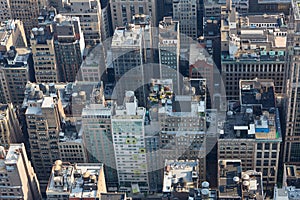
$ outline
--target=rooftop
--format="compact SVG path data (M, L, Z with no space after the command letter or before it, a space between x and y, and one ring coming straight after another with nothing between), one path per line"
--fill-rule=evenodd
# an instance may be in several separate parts
M243 198L251 200L251 199L260 200L264 200L263 185L262 180L262 174L261 172L257 172L253 170L248 170L250 171L242 172L242 178L239 184L242 184L242 188Z
M226 119L223 128L220 133L220 138L224 138L229 139L238 138L262 140L281 140L281 129L278 108L277 110L275 102L274 83L270 80L265 80L256 79L252 80L240 80L240 102L230 101L229 104Z
M107 192L105 191L100 191L100 188L98 188L100 179L100 174L103 169L103 165L99 163L85 163L72 165L69 163L63 163L58 159L53 166L46 192L47 196L52 195L61 194L65 194L70 196L68 197L75 197L80 198L89 197L94 198L100 196L100 192Z
M125 200L129 199L127 198L125 192L124 194L122 193L101 193L101 200Z
M16 48L13 46L9 48L11 49L7 51L5 55L0 55L1 58L0 59L4 64L4 68L24 68L28 70L28 65L29 59L31 52L32 51L26 48Z
M240 99L241 105L261 105L264 109L268 109L275 108L276 106L274 82L273 80L259 79L255 78L257 79L251 80L240 80L239 85L240 83Z
M14 32L16 27L19 26L20 26L20 20L9 20L5 21L2 21L0 24L0 45L2 46L6 46L8 41L11 37L13 32Z
M285 164L284 167L284 177L283 184L286 186L293 186L300 189L300 166L294 165L289 165Z
M151 106L150 110L151 116L155 117L155 115L160 114L166 114L172 116L191 116L189 117L195 116L199 116L199 113L204 113L206 108L206 79L184 79L184 90L181 95L177 95L173 93L173 85L171 79L152 79L150 85L150 93L148 99L149 103Z
M224 18L221 22L221 41L228 44L222 47L222 61L227 62L235 60L244 61L271 61L284 62L285 60L287 36L287 30L286 19L283 14L275 15L248 15L238 16L235 12L231 12L228 14L223 13Z
M159 37L160 45L177 45L177 40L179 40L179 23L178 21L174 21L173 22L172 17L164 17L163 22L162 20L159 24ZM167 40L172 40L175 42L170 42Z
M50 27L43 27L44 26L37 28L38 27L34 27L31 31L31 40L36 40L36 42L37 44L46 45L48 41L53 39L53 34L50 29Z
M241 199L242 197L242 187L233 180L236 176L240 181L241 179L242 170L241 165L241 160L219 160L218 169L218 180L219 198L225 198L225 197L233 200L234 199Z
M15 167L13 166L18 164L20 158L21 158L20 154L24 151L25 151L25 148L23 143L19 144L10 144L10 146L7 152L3 146L0 146L0 172L8 173L6 172L8 171L13 171Z
M163 184L163 191L164 193L177 192L181 191L182 192L189 192L189 189L194 188L196 188L199 176L197 170L198 172L198 160L166 160L165 163L164 177Z
M115 30L112 40L112 45L111 43L112 48L121 48L119 47L126 48L131 48L140 47L141 45L142 39L142 28L139 26L133 24L129 24L128 27L117 27Z
M273 199L276 200L296 200L300 199L300 189L297 189L294 187L293 186L281 188L277 188L277 186L275 186L274 191L274 195Z

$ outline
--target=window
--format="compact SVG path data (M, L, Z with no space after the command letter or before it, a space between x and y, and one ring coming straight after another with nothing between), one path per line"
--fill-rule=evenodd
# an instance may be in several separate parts
M269 143L265 143L265 150L269 150L270 148L270 144Z
M261 160L257 160L256 162L256 166L261 166Z
M260 143L257 144L257 149L260 150L262 149L262 144Z

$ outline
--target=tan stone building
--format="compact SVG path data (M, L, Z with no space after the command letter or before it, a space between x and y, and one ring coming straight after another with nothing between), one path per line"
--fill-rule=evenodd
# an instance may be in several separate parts
M82 31L84 36L84 40L87 47L92 47L99 43L101 43L100 42L102 38L102 34L105 30L104 31L105 26L102 26L103 21L102 20L102 12L100 2L99 0L69 0L68 3L68 8L69 6L68 12L61 13L65 16L79 17L80 21L81 29ZM106 34L104 33L104 35L108 35Z
M50 29L49 27L39 27L41 28L34 27L31 31L31 36L30 40L32 51L33 58L34 62L35 78L38 83L49 83L58 82L58 72L57 68L55 51L54 46L54 39L53 34Z
M279 164L280 147L282 140L279 112L275 102L274 84L272 80L265 80L256 79L252 80L240 80L240 102L233 102L229 103L229 109L222 129L220 129L220 136L218 140L218 159L239 159L244 170L255 170L258 172L262 172L263 182L266 187L273 187L277 182L277 176Z
M26 35L25 34L23 23L19 20L14 20L8 19L10 20L1 21L0 30L0 39L1 37L0 52L2 53L6 53L12 45L18 48L27 47Z
M12 0L8 3L10 3L11 13L13 19L18 19L24 23L24 27L27 39L31 38L30 37L30 32L32 28L37 26L38 25L38 21L39 11L40 13L39 5L40 1L38 0L24 0L20 1L16 0Z
M137 0L124 0L126 1L120 0L113 0L115 1L111 1L110 6L111 7L112 25L114 30L117 27L123 26L127 23L131 23L132 17L136 14L143 14L151 16L151 20L153 24L158 24L157 20L158 20L156 16L157 2L156 0L149 0L145 1Z
M42 200L38 180L29 160L28 160L24 144L21 144L11 144L7 152L5 151L3 147L0 147L0 184L1 188L0 193L0 199L15 199L30 200L28 199Z
M31 54L30 50L24 48L20 48L16 49L13 46L6 54L2 59L0 66L0 77L1 75L0 84L0 90L2 90L0 95L0 99L2 103L12 103L16 105L21 105L23 101L24 97L24 91L26 84L30 79L30 68L32 68Z
M284 92L285 80L287 71L286 56L288 52L286 51L287 41L287 24L285 23L286 19L283 14L277 15L255 15L239 16L234 8L227 8L222 11L221 30L221 60L222 76L225 86L227 99L232 100L238 100L239 80L244 79L252 79L257 77L263 79L274 79L275 91L278 93Z
M18 120L14 109L12 104L0 104L0 144L6 148L9 148L10 144L13 143L22 142L23 137L22 134Z

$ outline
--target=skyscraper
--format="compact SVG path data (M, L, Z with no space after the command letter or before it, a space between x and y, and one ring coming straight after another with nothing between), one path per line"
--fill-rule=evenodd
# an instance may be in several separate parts
M56 160L54 165L49 166L51 173L47 176L50 176L48 183L46 192L47 200L62 199L100 199L101 193L106 193L106 187L104 175L103 164L99 163L89 163L73 164Z
M23 22L27 40L29 40L32 28L36 27L38 24L38 19L40 8L47 5L39 5L39 4L44 1L36 0L24 0L20 1L14 0L9 1L9 2L11 10L12 19L18 19Z
M29 160L28 160L24 144L11 144L7 152L0 145L0 179L1 183L0 198L3 199L29 199L42 200L38 180Z
M47 27L39 27L41 28L34 27L32 30L30 41L31 45L33 58L34 62L35 78L38 83L49 83L58 82L59 80L59 75L56 58L54 46L54 38L53 33L50 28L49 26Z
M12 103L16 105L21 105L23 101L24 97L24 90L27 82L34 79L29 77L33 75L33 63L32 58L31 51L25 48L20 48L16 49L15 47L11 47L9 51L2 58L0 66L0 73L1 77L0 84L0 90L2 90L0 97L2 103Z
M287 53L286 49L287 41L287 26L285 23L285 15L256 15L238 16L234 7L221 12L223 17L221 24L221 58L222 76L226 89L226 95L227 99L238 99L238 83L240 79L252 79L257 77L264 79L273 79L276 93L280 93L284 91L287 68L286 57Z
M158 46L159 54L160 76L161 80L162 79L172 78L174 91L177 95L179 93L181 88L180 85L179 63L180 47L180 39L179 22L177 21L173 21L171 17L164 17L163 21L160 22L159 27L159 41Z
M115 90L116 94L115 97L117 98L118 104L122 104L122 99L124 99L124 94L126 90L135 91L136 96L139 101L139 105L145 105L146 101L146 89L145 85L147 82L146 78L151 74L151 68L146 69L145 64L152 58L149 55L149 51L146 51L147 48L151 49L151 43L146 41L151 41L151 28L150 24L149 16L143 16L142 19L145 23L135 24L130 24L125 27L120 27L116 28L112 41L111 47L115 79L117 83Z
M78 17L67 17L59 14L54 17L55 22L53 25L55 54L57 63L58 72L60 76L59 79L62 82L74 82L78 74L77 74L81 65L83 57L83 51L85 46L84 43L84 39L83 34L81 28L80 21Z
M1 10L0 14L0 18L1 22L4 21L12 19L11 10L10 4L9 0L1 0L0 3L1 1L0 6L1 4L0 10Z
M229 108L224 125L220 132L220 136L218 140L218 159L238 159L242 161L243 170L255 170L262 173L263 181L265 187L273 187L277 181L277 174L279 170L279 162L280 148L282 140L279 112L276 105L274 84L273 80L253 79L255 80L240 80L240 101L238 101L229 103Z
M19 20L11 20L11 17L10 19L4 20L1 21L1 25L0 28L2 41L0 45L0 51L3 55L4 54L8 51L9 51L10 47L13 46L17 48L26 48L27 46L26 36L25 33L24 29L23 22Z
M112 127L113 143L116 162L116 167L118 175L119 189L121 191L131 191L134 193L145 192L149 190L149 183L148 176L145 137L145 131L144 126L146 110L142 107L138 107L136 98L133 91L127 91L125 95L124 102L123 106L116 108L116 113L112 117Z
M300 111L298 106L299 100L300 92L298 84L299 83L300 63L299 59L300 47L299 41L300 39L299 35L300 31L300 16L299 5L300 1L296 0L292 1L293 14L291 17L290 29L288 33L288 49L291 53L288 60L289 62L290 70L289 68L288 83L286 93L288 97L287 103L286 123L285 150L284 148L284 162L292 164L300 164L300 156L299 152L300 144L299 140L300 138L300 129L298 128L300 124L299 121L300 117L299 113Z
M197 0L173 0L173 20L179 21L179 25L180 33L192 38L195 39L198 37L197 12Z
M93 163L98 162L104 163L105 175L107 182L108 189L110 190L110 187L118 187L118 180L116 168L116 163L114 151L112 129L111 124L111 120L113 113L113 106L106 102L105 104L91 104L87 106L83 109L82 114L82 127L84 143L87 150L88 158L89 162Z
M79 17L81 30L82 30L86 47L92 47L99 43L100 43L101 39L102 39L101 32L105 32L106 27L104 25L102 19L102 14L101 5L99 0L79 0L81 1L73 0L69 0L66 7L66 11L60 13L64 15L64 16Z
M53 87L46 91L46 87L45 87L32 84L28 84L26 88L26 92L27 94L24 100L24 104L27 108L25 113L30 146L31 156L32 162L38 177L40 181L42 191L44 191L46 185L49 177L50 171L50 167L55 160L59 159L58 139L61 128L60 114L62 109L61 101L57 95L57 90Z

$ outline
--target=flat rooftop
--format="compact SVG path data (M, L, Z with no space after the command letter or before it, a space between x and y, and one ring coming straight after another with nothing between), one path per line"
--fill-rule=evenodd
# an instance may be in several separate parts
M177 191L177 188L174 188L173 183L178 183L180 184L182 188L183 186L184 181L186 185L184 189L185 192L188 192L190 188L194 188L195 187L194 182L197 182L199 176L197 172L198 168L198 160L178 160L180 161L174 160L166 160L165 163L164 177L163 184L163 192L165 193L170 192Z
M253 170L248 170L250 171L242 172L242 180L241 184L247 185L246 184L247 181L248 182L247 187L243 188L242 193L243 193L243 197L246 198L260 200L264 200L263 186L262 179L262 174L261 172L257 172ZM245 180L246 182L244 182Z
M255 79L253 80L240 80L239 85L240 83L240 100L242 105L261 105L264 109L268 109L275 108L276 105L274 81L272 80Z
M103 170L103 165L99 163L79 163L75 165L71 165L70 163L55 162L58 164L54 164L51 173L46 192L47 195L66 194L72 197L82 198L87 197L93 198L98 197L100 192L98 187L99 175L101 170Z
M224 197L231 199L241 199L242 197L242 190L241 185L236 184L233 179L235 177L239 177L237 178L241 179L242 168L241 167L241 160L219 160L218 169L218 180L219 198L226 198Z
M233 101L229 103L229 107L223 129L221 132L220 138L231 139L244 138L260 140L272 140L281 141L281 128L278 108L276 108L274 86L273 80L268 80L254 79L252 80L240 80L240 101L238 102Z
M160 45L164 45L162 46L169 45L177 45L177 41L179 38L179 22L177 21L173 21L171 17L164 17L164 20L159 23L159 39ZM172 40L175 41L171 43L167 42L166 41L168 40Z
M223 48L221 53L223 62L228 62L233 60L246 61L253 61L284 62L285 60L286 49L287 39L287 29L286 18L283 14L275 15L255 15L237 16L234 12L230 12L232 13L227 14L221 22L221 41L228 42L229 48ZM236 18L231 17L233 14Z
M285 168L284 173L285 173L284 175L286 178L286 183L284 183L288 186L293 186L297 188L300 188L300 166L294 165L284 165Z
M21 155L19 154L21 154L20 149L22 149L24 147L23 144L10 144L10 146L6 154L5 161L4 159L5 165L9 165L16 164L18 161ZM9 167L11 166L6 166Z
M129 27L118 27L116 28L113 36L112 41L111 47L114 48L121 48L119 47L126 48L133 48L140 47L142 39L142 30L141 28L137 26L137 28L134 24L130 24Z

